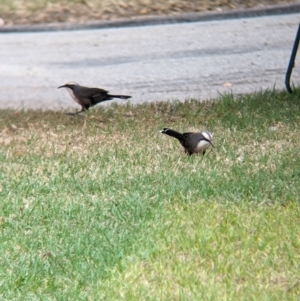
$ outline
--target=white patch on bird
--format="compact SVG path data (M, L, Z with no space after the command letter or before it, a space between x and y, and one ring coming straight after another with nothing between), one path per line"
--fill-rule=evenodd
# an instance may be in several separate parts
M207 131L204 131L200 133L207 139L211 141L212 139L212 134L211 133Z
M210 145L210 143L209 142L205 140L201 140L197 145L197 152L203 151L207 149ZM212 134L208 131L202 131L201 133L207 140L212 141Z
M210 143L208 141L202 140L197 144L197 152L203 151L207 149L209 147Z

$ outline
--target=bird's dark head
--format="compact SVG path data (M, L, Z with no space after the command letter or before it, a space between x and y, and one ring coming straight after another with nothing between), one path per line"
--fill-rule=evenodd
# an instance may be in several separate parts
M161 133L165 134L169 129L170 128L162 128L164 129L160 130L160 134Z
M73 90L75 88L73 87L79 86L79 84L75 82L69 82L64 85L58 87L58 89L63 88L68 88Z

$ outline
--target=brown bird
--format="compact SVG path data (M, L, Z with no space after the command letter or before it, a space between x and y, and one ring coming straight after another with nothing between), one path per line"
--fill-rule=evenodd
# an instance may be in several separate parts
M163 128L160 132L175 138L179 140L185 151L188 155L192 155L192 154L201 152L204 155L209 145L214 146L212 142L212 137L211 133L207 131L199 132L194 132L180 133L171 129L167 128Z
M82 110L74 113L67 113L67 115L78 115L78 114L87 110L91 107L101 102L114 99L114 98L127 99L131 98L131 96L123 95L111 95L107 93L109 92L105 90L100 88L92 88L81 86L78 84L74 82L70 82L66 84L59 87L58 88L58 89L62 88L66 88L71 96L76 102L82 106Z

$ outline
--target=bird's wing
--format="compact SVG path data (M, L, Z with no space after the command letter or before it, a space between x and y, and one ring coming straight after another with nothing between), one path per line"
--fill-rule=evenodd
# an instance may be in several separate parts
M189 148L193 148L197 146L200 141L203 140L208 142L211 143L205 136L200 133L192 133L188 132L183 134L184 138L184 142L185 146Z
M181 143L184 147L189 148L189 149L192 148L196 147L197 144L196 141L195 133L183 133L183 139Z
M207 142L214 147L214 145L210 139L209 139L201 133L193 133L194 136L195 134L195 140L199 141L198 142L202 141L206 141Z
M104 90L105 89L95 88L89 88L89 89L78 91L77 92L80 97L85 98L91 99L95 98L99 96L103 96L108 94L108 91Z

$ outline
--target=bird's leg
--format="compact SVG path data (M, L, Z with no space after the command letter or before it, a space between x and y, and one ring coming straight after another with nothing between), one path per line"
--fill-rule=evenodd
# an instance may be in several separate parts
M82 106L82 110L74 113L65 113L65 115L73 116L77 116L81 113L87 110L83 107Z
M65 113L65 115L74 116L79 116L79 114L83 111L77 111L79 112L71 113Z

